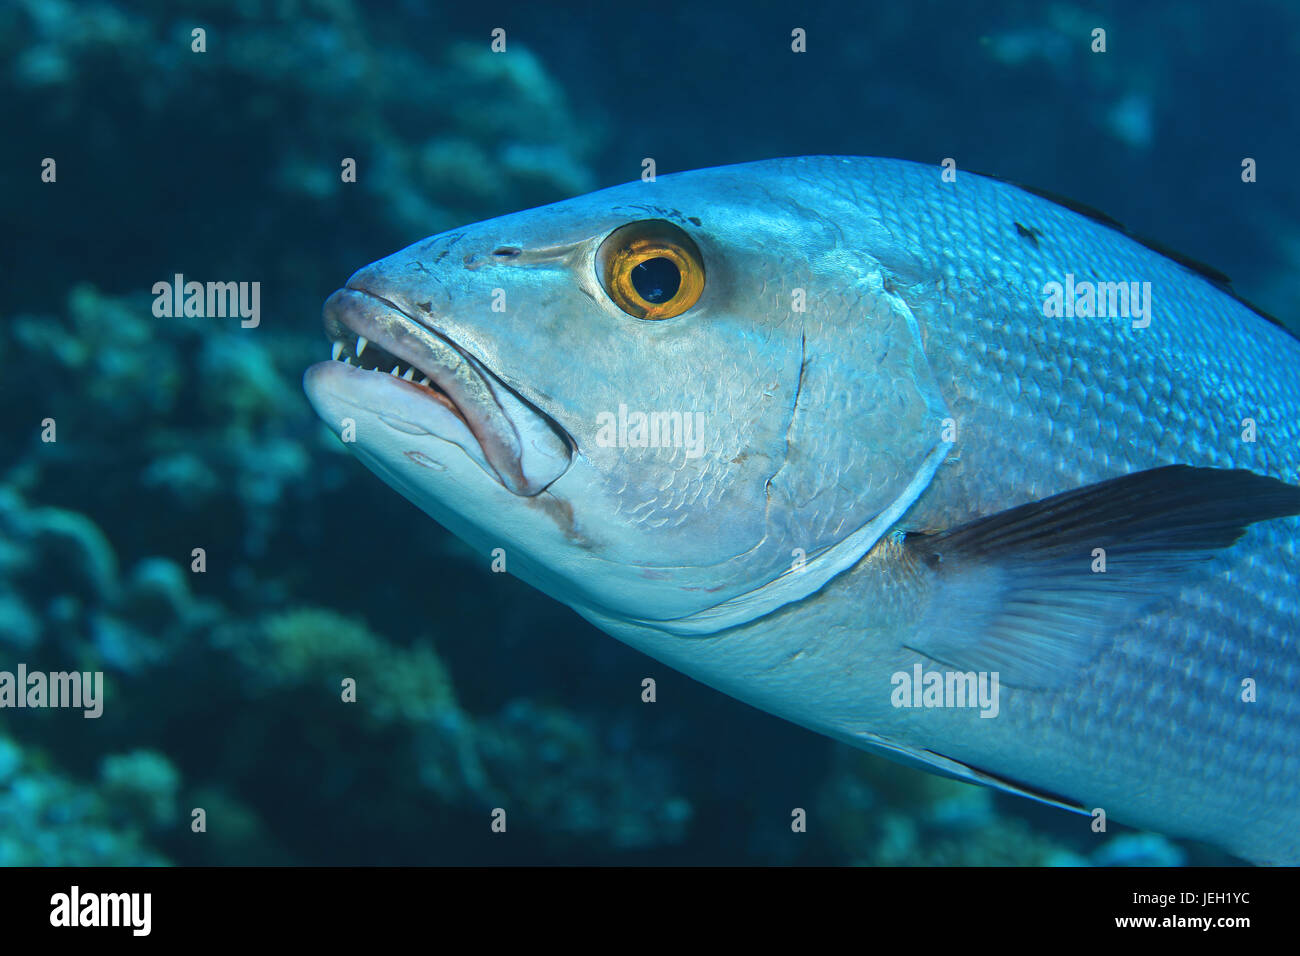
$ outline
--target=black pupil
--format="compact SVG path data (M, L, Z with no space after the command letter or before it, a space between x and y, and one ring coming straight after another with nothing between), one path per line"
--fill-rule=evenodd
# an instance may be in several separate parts
M654 304L661 304L671 300L677 294L681 281L680 272L676 264L669 259L662 257L656 257L644 261L635 266L631 273L631 281L638 294L647 302Z

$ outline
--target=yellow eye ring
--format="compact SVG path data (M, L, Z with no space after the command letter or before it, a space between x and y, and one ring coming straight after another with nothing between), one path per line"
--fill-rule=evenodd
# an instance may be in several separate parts
M603 288L618 307L628 314L640 319L659 320L678 316L695 305L703 291L705 283L704 265L698 247L685 231L666 220L644 220L623 225L608 236L597 251L596 264Z

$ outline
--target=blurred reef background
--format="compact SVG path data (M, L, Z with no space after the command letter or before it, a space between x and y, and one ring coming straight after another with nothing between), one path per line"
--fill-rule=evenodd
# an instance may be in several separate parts
M0 0L4 281L0 294L0 669L104 670L107 701L98 721L73 710L0 710L0 864L381 864L479 863L1156 865L1231 862L1215 851L1121 828L1093 835L1087 820L917 772L846 748L747 707L634 653L469 551L348 456L310 411L299 384L303 368L328 353L318 318L321 301L359 267L440 230L637 178L648 156L661 173L783 155L830 153L895 156L983 171L1073 197L1233 276L1239 293L1294 326L1300 314L1300 182L1295 176L1300 8L1289 2L1206 3L711 3L477 5L347 0ZM242 330L237 319L155 319L150 288L173 277L262 282L261 326ZM359 703L339 704L340 677L358 678ZM508 808L509 837L489 833L489 812ZM656 677L659 703L641 704L640 680ZM790 833L791 808L808 809L808 833ZM357 158L358 182L340 183L341 158ZM1092 28L1107 29L1108 53L1089 52ZM808 53L790 53L792 28L807 29ZM1258 160L1259 182L1240 182L1243 157ZM207 810L207 833L190 832L191 808ZM57 183L40 182L42 158L57 159ZM190 573L193 547L207 549L207 572ZM507 30L507 52L489 51L494 27ZM192 28L206 29L207 52L191 53ZM57 420L57 443L40 441L43 419Z

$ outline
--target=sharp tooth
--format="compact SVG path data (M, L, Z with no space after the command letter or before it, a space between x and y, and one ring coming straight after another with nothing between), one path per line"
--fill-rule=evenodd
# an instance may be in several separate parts
M420 385L427 386L431 385L429 377L423 377L420 381Z
M406 372L402 376L402 378L408 381L414 381L414 367L409 367Z
M395 377L399 376L398 375L398 370L400 367L400 365L395 365L389 374Z
M338 341L334 341L332 348L332 360L338 360L343 348L343 344Z
M344 356L343 360L344 364L348 364L349 365L351 364L349 356Z
M365 347L368 343L368 340L363 336L358 336L356 343L356 356L360 359Z

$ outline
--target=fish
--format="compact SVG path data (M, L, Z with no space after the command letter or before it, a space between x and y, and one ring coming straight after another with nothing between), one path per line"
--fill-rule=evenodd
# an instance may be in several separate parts
M812 155L690 171L638 181L434 235L358 270L322 309L333 357L306 369L303 388L320 417L365 465L444 527L617 639L713 688L828 737L927 770L1087 815L1077 825L1102 833L1109 819L1214 846L1255 864L1300 864L1300 551L1300 339L1234 295L1222 275L1131 236L1105 217L989 176L901 160Z

